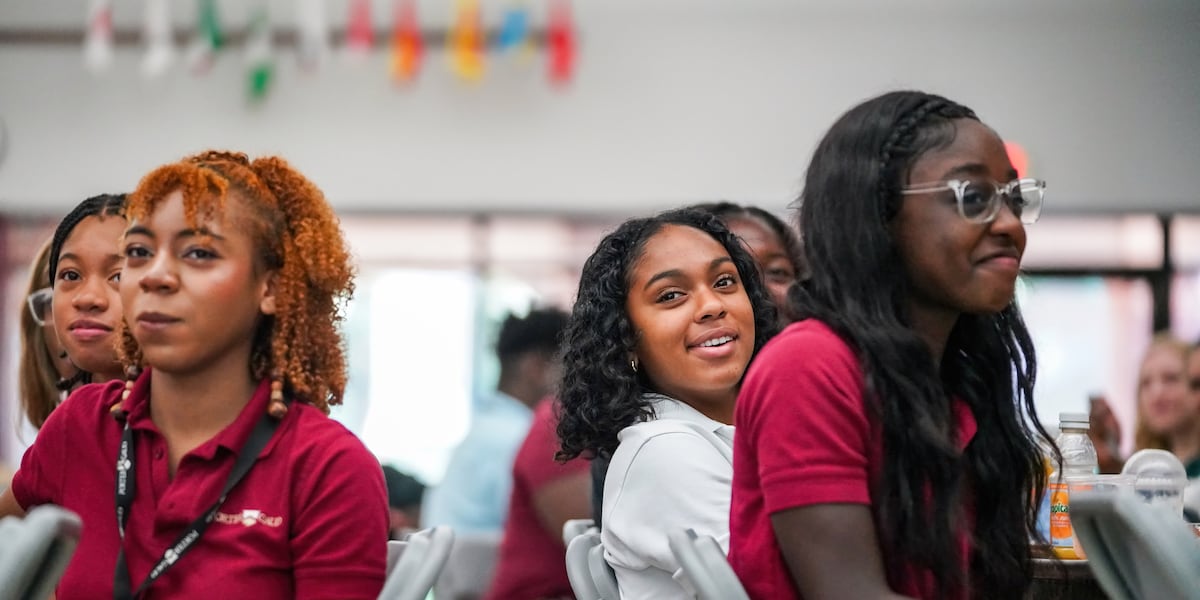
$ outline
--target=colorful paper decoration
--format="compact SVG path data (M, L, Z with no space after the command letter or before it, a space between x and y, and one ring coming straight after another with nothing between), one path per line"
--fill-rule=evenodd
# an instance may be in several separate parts
M110 0L90 0L89 5L87 26L84 43L84 62L86 67L94 72L99 72L105 70L111 65L113 52L112 4Z
M418 74L423 53L423 40L416 8L415 0L397 0L394 5L395 9L395 21L392 39L391 50L390 71L392 78L398 81L412 81Z
M255 101L260 100L266 96L272 82L274 73L274 60L271 49L271 33L266 0L260 0L252 9L245 51L245 57L247 72L248 95L250 99Z
M216 0L198 0L197 4L198 10L198 30L187 52L187 63L193 72L199 74L206 73L212 66L215 61L217 53L224 44L224 36L221 27L216 4Z
M346 49L351 56L362 57L368 54L374 44L374 33L372 24L370 0L351 0L349 7L349 14L347 22Z
M552 83L561 85L569 82L573 76L575 61L575 33L568 0L551 0L548 8L547 39L548 77Z
M462 79L472 82L477 82L482 79L484 72L484 36L479 5L476 0L458 0L455 23L450 32L449 51L452 71Z
M530 38L529 11L523 3L519 3L510 6L505 10L499 33L497 46L502 51L510 51L526 45Z

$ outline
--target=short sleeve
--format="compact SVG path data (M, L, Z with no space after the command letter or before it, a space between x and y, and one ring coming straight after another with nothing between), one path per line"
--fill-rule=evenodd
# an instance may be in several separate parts
M389 516L383 472L378 462L357 438L337 424L330 421L337 434L315 441L302 468L298 489L293 491L295 517L292 544L296 599L374 599L382 588L385 574Z
M554 457L558 449L558 440L556 432L557 420L554 416L554 405L552 400L544 400L537 408L528 434L517 453L513 465L514 480L521 480L532 495L544 486L565 477L589 470L589 464L587 460L576 459L563 463L556 461Z
M613 458L605 485L617 491L610 498L606 498L603 535L606 549L612 561L632 569L657 568L673 574L679 566L668 545L668 532L692 528L699 534L713 536L728 550L730 492L732 483L732 464L714 446L697 432L677 430L649 435L641 440L628 456L619 448ZM652 429L664 423L651 422L636 426Z
M66 472L68 440L73 439L73 431L82 431L79 420L88 418L88 409L94 409L106 388L101 385L88 385L77 390L52 413L39 431L33 443L26 451L22 458L19 470L14 475L11 487L13 496L25 511L42 504L62 504L63 488Z
M748 436L738 448L750 448L757 460L764 504L768 514L800 506L828 503L869 504L870 429L865 410L861 370L851 349L823 324L810 323L794 326L764 348L752 365L739 395L736 416L739 437Z

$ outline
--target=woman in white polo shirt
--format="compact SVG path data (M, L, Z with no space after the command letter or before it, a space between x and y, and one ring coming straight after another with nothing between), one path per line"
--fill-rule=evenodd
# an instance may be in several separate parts
M733 410L740 381L752 357L776 330L776 314L750 253L715 216L686 208L627 222L603 239L584 267L577 297L564 339L560 461L580 456L611 458L604 487L602 540L607 560L616 572L622 599L689 597L672 576L679 568L668 546L667 532L689 527L727 543L732 471Z

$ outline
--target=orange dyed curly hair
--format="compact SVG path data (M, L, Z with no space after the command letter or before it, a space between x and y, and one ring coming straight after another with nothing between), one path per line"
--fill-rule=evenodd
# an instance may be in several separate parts
M181 190L186 218L193 227L221 218L228 200L239 201L251 217L238 225L246 228L259 252L255 268L276 271L275 290L276 313L264 317L256 333L249 370L258 380L269 375L282 379L288 397L311 404L328 413L329 406L341 403L347 376L344 345L338 329L345 303L352 297L354 269L337 217L319 189L280 157L267 157L251 160L241 152L207 151L158 168L146 175L128 199L127 216L132 221L146 218L165 196ZM121 356L127 366L143 366L137 343L124 326Z

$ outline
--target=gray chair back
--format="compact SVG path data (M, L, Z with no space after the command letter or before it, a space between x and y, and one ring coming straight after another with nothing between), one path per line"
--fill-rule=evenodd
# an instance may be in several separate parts
M690 528L685 530L670 532L668 536L669 547L681 567L683 583L694 591L698 600L749 600L748 595L730 566L718 542L709 535L699 535Z
M1111 600L1200 600L1200 544L1188 523L1173 511L1146 504L1129 489L1076 491L1070 495L1070 513L1072 528L1087 556L1088 565Z
M442 526L411 533L402 546L395 546L389 542L389 558L393 551L392 547L397 548L399 555L394 565L389 571L379 600L423 600L429 593L445 565L454 541L454 534L451 528Z
M0 600L14 600L30 598L41 599L51 597L77 546L81 530L81 519L72 512L57 506L45 505L33 508L24 518L8 517L0 521Z

